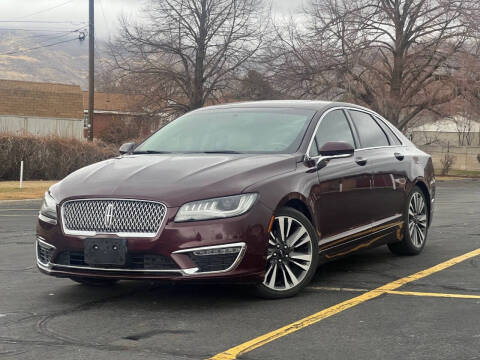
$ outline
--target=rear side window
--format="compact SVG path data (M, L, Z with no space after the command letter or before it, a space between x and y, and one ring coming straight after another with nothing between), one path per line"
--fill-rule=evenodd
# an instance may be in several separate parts
M314 138L314 144L313 144L310 152L310 156L317 156L319 153L319 149L326 143L339 141L348 143L355 147L355 144L350 126L346 117L342 110L335 110L328 113L321 121Z
M388 126L381 120L377 117L376 118L377 122L382 128L387 135L388 135L390 142L391 145L402 145L401 141L398 138L395 134L390 128L389 126Z
M366 148L384 146L389 146L389 142L387 136L374 119L368 114L364 112L358 111L354 111L350 110L349 112L351 116L359 137L362 148Z

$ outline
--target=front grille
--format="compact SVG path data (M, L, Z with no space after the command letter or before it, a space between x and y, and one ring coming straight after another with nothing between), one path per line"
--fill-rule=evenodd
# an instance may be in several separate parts
M37 241L37 257L39 261L43 264L48 264L51 260L54 250L54 248L43 245L42 243Z
M118 269L132 269L139 270L143 269L148 270L178 270L179 268L177 264L169 257L161 255L141 254L128 254L126 265L121 267L117 266L102 265L101 268L106 268L110 267ZM62 265L68 265L80 267L93 267L85 263L83 251L64 251L55 257L55 264Z
M166 213L166 206L160 203L154 202L134 200L121 200L93 199L91 200L75 200L66 202L62 207L63 223L64 230L67 234L90 233L110 233L141 234L145 236L154 236L159 230Z

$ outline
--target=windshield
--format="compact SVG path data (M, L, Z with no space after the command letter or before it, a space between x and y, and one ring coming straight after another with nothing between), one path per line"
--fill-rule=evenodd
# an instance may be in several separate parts
M274 109L231 108L199 111L184 115L162 128L139 146L134 153L245 153L294 153L298 148L308 125L315 112L311 110L282 108Z

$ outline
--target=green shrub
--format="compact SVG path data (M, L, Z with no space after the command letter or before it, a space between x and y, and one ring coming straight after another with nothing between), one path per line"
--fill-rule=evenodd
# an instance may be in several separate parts
M61 179L70 173L84 166L118 155L118 148L112 145L108 145L102 142L89 143L89 142L52 136L40 137L28 135L22 136L0 133L0 180L14 180L19 178L20 161L24 160L24 180L31 180L39 179L48 180L56 180Z

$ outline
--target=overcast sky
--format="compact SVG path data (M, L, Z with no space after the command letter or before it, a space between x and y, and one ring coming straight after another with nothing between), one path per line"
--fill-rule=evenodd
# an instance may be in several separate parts
M51 31L60 30L74 30L86 25L88 21L88 0L0 0L0 29L24 29L35 30L39 29ZM108 39L110 35L114 33L117 26L117 19L122 13L133 17L142 7L145 2L141 0L95 0L95 15L96 33L99 38ZM302 0L271 0L274 12L280 15L289 15L301 4ZM56 23L43 23L39 21L50 22L58 22Z

